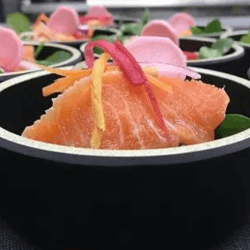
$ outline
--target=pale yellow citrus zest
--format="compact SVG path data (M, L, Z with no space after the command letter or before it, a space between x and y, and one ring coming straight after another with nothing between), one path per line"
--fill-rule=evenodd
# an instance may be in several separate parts
M172 86L165 83L161 81L157 78L148 73L145 74L145 75L147 79L150 83L151 84L152 84L161 89L172 94L173 93Z
M102 134L105 130L105 121L103 108L102 99L102 78L105 70L106 64L108 60L110 57L107 53L103 53L98 60L95 61L91 76L92 80L91 102L92 106L92 115L94 122L94 128L92 132L91 140L90 144L92 149L93 148L98 148L100 147Z

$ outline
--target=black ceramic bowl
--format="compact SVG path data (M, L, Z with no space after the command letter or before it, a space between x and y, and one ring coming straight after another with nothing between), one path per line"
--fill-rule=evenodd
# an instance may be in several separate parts
M116 16L118 17L114 17L114 27L119 29L121 25L126 24L130 24L135 23L135 24L140 22L140 19L139 18L135 18L123 16Z
M66 51L70 53L71 57L70 58L59 63L53 64L49 66L54 67L60 67L74 65L79 62L83 60L81 52L78 50L69 46L57 44L47 43L41 52L38 58L40 60L44 60L42 59L46 58L54 52L59 51ZM0 76L0 82L7 80L11 78L36 71L40 70L38 69L32 69L30 70L26 70L17 72L1 73ZM36 47L40 44L37 42L24 42L25 45L33 45Z
M186 61L188 66L200 67L219 71L229 73L235 75L241 76L242 75L242 71L239 67L235 66L241 64L245 53L244 48L239 45L235 44L234 44L232 48L224 55L218 58L204 59L190 60ZM197 53L201 47L204 46L211 47L211 46L215 41L216 43L216 39L203 37L187 37L185 38L180 38L179 43L180 48L184 51L188 51L192 52L196 51Z
M240 42L240 40L242 36L247 34L248 32L248 30L240 30L238 31L234 31L228 32L222 35L221 37L223 38L227 37L231 38L236 41L235 42L241 46L245 49L245 54L241 64L237 67L240 68L242 72L242 77L247 78L249 78L247 74L247 72L250 66L250 62L249 58L250 54L250 44L242 42Z
M221 32L217 32L209 33L193 35L193 36L202 37L216 38L217 39L223 35L224 34L228 32L232 32L232 28L228 27L223 27ZM205 26L198 26L198 28L202 28Z
M94 36L99 35L101 35L113 37L115 38L120 35L120 31L118 29L112 28L96 28L94 32ZM57 41L53 42L53 43L66 45L74 47L78 49L79 49L80 45L86 42L86 40L84 39L79 40L75 41L65 42L61 42ZM27 37L31 37L32 36L32 32L24 32L23 34L22 32L21 38ZM52 41L49 42L52 43Z
M60 247L71 248L93 247L100 243L104 249L118 244L118 250L125 243L130 243L141 248L148 246L160 249L188 249L191 245L193 249L207 249L223 240L235 230L242 226L250 213L250 169L248 164L250 148L250 129L230 137L203 144L173 148L149 150L127 150L119 151L86 149L54 145L30 140L20 136L24 128L38 118L51 104L51 97L44 98L40 89L58 77L44 72L37 72L8 80L0 85L0 147L2 164L0 170L1 205L0 210L2 216L22 235L44 249ZM231 75L206 69L192 68L202 75L203 81L224 87L231 99L227 113L239 113L250 117L250 81Z

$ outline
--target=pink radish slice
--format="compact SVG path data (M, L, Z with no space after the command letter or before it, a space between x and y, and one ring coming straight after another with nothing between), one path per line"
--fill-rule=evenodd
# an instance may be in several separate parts
M65 6L59 6L54 13L50 16L50 21L49 19L48 25L51 29L55 30L55 31L63 33L67 35L73 35L77 30L77 28L80 24L79 17L76 10L73 8Z
M0 43L0 67L4 68L6 72L7 71L12 71L14 68L18 66L22 58L23 44L14 31L8 28L0 27L0 38L1 36Z
M25 68L27 70L31 70L40 69L32 63L31 63L27 61L22 60L19 64L18 66L22 68Z
M125 44L125 46L129 51L136 59L139 62L152 63L156 63L160 62L180 66L186 66L186 58L182 51L171 39L166 37L144 36L140 36Z
M192 26L196 26L196 22L194 18L189 14L184 12L174 14L170 19L169 17L168 21L172 26L175 30L177 34L185 30L189 30Z
M105 16L109 16L111 15L104 6L97 5L95 6L91 6L88 10L87 16L88 15L96 18Z
M113 23L113 17L111 13L107 11L106 7L104 6L97 5L95 6L91 6L88 10L87 14L84 17L84 19L89 20L93 19L91 20L98 19L103 20L108 23L110 24Z
M187 66L186 57L183 53L181 49L169 38L165 37L145 36L140 36L125 44L125 46L128 50L136 59L139 62L144 66L148 64L156 65L160 72L162 74L183 79L187 76L197 79L201 76L195 72L190 70Z
M200 79L201 77L201 75L192 70L187 67L183 67L170 64L168 64L159 62L157 63L139 63L142 68L146 66L148 67L153 66L151 67L156 67L158 70L160 75L163 75L169 77L174 77L178 78L185 79L185 76L187 76L191 77L195 79Z
M154 36L165 37L169 37L174 43L178 44L178 37L176 32L174 28L167 22L163 20L152 20L144 26L141 32L141 35L144 36Z

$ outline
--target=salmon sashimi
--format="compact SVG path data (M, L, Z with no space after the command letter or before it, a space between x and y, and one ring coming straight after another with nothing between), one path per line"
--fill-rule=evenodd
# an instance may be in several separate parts
M164 148L169 146L164 137L162 131L157 124L157 120L144 86L132 86L116 66L105 71L102 78L102 99L106 128L102 135L101 140L100 149L143 149ZM165 126L171 138L172 142L171 146L187 145L205 142L214 140L214 130L224 119L227 106L229 102L229 97L223 89L195 80L187 81L154 74L154 77L164 84L172 87L172 91L164 91L155 85L151 84L153 90L158 101L164 120ZM94 124L91 107L91 76L85 76L80 79L76 79L72 85L65 90L57 98L53 99L53 106L32 125L25 128L22 136L36 140L56 144L78 147L91 148L91 135Z

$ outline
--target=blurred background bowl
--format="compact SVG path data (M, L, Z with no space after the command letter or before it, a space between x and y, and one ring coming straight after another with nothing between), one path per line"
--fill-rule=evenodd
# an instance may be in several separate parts
M243 58L245 54L245 51L243 47L237 44L233 44L232 48L224 55L222 57L206 59L188 60L187 63L188 66L200 67L219 71L228 73L239 76L243 76L245 72L241 67L236 67L235 65L243 64ZM201 47L204 46L211 47L212 44L216 42L217 39L210 38L206 37L196 37L190 36L192 37L186 37L180 38L179 42L179 46L183 51L198 52Z
M94 33L93 37L98 36L107 36L111 38L115 38L119 36L120 35L120 31L118 29L112 28L96 28L94 32ZM80 39L75 41L70 41L64 42L66 41L49 41L49 43L52 43L66 45L74 47L78 49L79 49L80 45L88 41L85 39ZM27 37L27 38L32 36L32 32L23 32L21 35L22 38Z
M83 58L81 52L78 50L72 47L64 45L58 44L46 43L40 54L38 58L40 60L47 58L47 57L55 52L60 51L65 51L70 53L71 54L70 58L67 59L55 64L51 64L50 67L60 67L74 65L79 62L81 62ZM25 70L16 72L0 73L0 82L7 80L14 77L40 70L41 69L33 69L29 70ZM27 42L25 40L24 45L32 45L36 47L38 47L40 43L38 42L31 42L33 41Z

